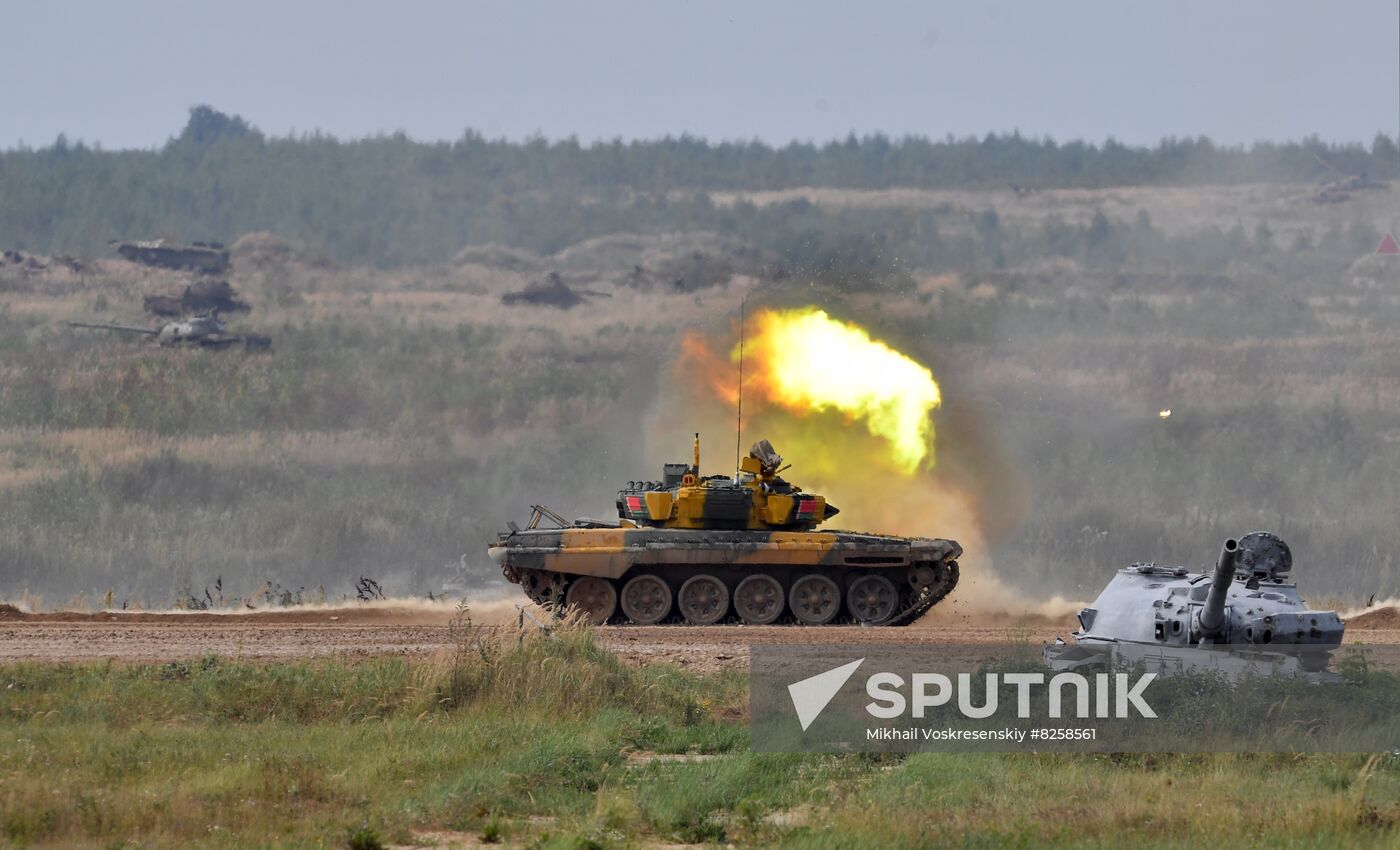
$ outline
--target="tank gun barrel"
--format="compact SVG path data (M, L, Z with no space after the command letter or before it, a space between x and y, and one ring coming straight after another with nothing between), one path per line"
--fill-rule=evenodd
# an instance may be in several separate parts
M1211 637L1217 636L1222 632L1224 624L1224 608L1228 590L1233 580L1239 549L1238 541L1230 537L1225 542L1212 577L1209 594L1199 616L1199 624L1203 633Z
M130 333L135 333L153 336L157 334L157 331L147 328L113 324L107 324L74 322L70 321L65 323L73 327L93 329L112 330Z

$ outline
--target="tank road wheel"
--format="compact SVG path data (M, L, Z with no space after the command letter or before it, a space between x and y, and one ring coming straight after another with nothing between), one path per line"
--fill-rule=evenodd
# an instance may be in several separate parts
M617 593L610 582L599 577L586 576L574 580L570 585L566 595L566 604L582 611L586 621L594 625L602 625L615 614L617 603Z
M644 574L633 578L624 586L621 596L621 607L628 618L638 625L650 625L660 622L670 613L672 602L672 593L667 584L656 575Z
M783 589L777 579L764 575L750 575L740 582L734 592L734 608L743 622L750 625L766 625L775 621L783 612L785 605Z
M729 612L729 592L723 582L713 576L703 574L694 576L683 583L678 593L678 602L679 610L688 623L696 625L710 625L719 621Z
M893 617L898 601L898 593L894 584L883 575L867 575L856 579L849 585L847 593L847 607L851 614L860 622L873 624L881 624Z
M836 583L829 578L814 573L800 577L792 586L789 595L789 603L793 613L798 621L806 625L824 625L834 619L840 607L841 595Z

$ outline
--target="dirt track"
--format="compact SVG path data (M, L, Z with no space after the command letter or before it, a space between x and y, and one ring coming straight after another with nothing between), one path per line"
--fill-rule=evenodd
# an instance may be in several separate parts
M110 659L127 662L162 662L211 654L265 660L334 655L359 656L389 654L423 656L450 649L461 633L452 627L455 610L449 606L367 606L232 613L195 613L61 612L30 614L0 608L0 663L28 660L67 661ZM930 617L904 628L741 626L692 627L681 625L645 627L613 626L598 629L603 643L635 663L666 661L697 669L747 665L749 645L756 643L885 644L927 643L931 645L986 644L1013 642L1047 643L1072 631L1074 621L992 615ZM1394 609L1382 609L1351 618L1349 635L1374 643L1400 644L1400 619ZM511 628L518 615L513 606L477 608L475 621L499 628Z
M332 655L428 655L452 648L454 637L448 626L376 624L283 624L230 622L223 624L172 622L166 624L111 622L56 622L37 620L0 622L0 663L25 660L68 661L111 659L128 662L162 662L210 654L265 660ZM800 643L851 644L924 642L935 643L994 643L1009 640L1007 629L985 629L972 634L960 629L867 629L844 627L822 629L773 627L668 627L607 627L599 630L603 643L635 663L667 661L696 669L746 665L750 643Z

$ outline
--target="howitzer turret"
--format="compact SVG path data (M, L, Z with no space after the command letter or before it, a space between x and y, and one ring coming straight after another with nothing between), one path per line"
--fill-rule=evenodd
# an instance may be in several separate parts
M1288 544L1270 532L1257 532L1225 542L1212 572L1195 574L1182 567L1136 564L1119 571L1091 606L1079 612L1080 629L1073 633L1076 642L1046 648L1046 664L1061 671L1109 664L1142 664L1163 673L1210 669L1234 678L1253 672L1311 676L1326 667L1332 650L1341 644L1345 627L1336 611L1310 610L1287 575L1293 564Z

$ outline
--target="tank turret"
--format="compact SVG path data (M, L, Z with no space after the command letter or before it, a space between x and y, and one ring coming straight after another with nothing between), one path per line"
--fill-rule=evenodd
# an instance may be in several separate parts
M1119 571L1090 606L1078 613L1080 628L1073 635L1077 643L1047 648L1046 661L1056 670L1101 664L1108 652L1117 662L1146 663L1167 672L1189 669L1216 669L1234 677L1246 670L1301 673L1321 671L1344 636L1344 625L1336 611L1310 609L1288 577L1292 567L1292 555L1285 541L1270 532L1257 532L1225 541L1213 572L1193 573L1184 568L1139 563Z
M840 512L821 495L807 493L777 475L784 470L783 460L768 440L760 440L753 445L733 477L721 475L701 476L699 438L696 433L692 465L669 463L663 466L662 480L658 482L630 482L618 492L617 508L620 519L641 526L659 528L750 530L809 530Z

